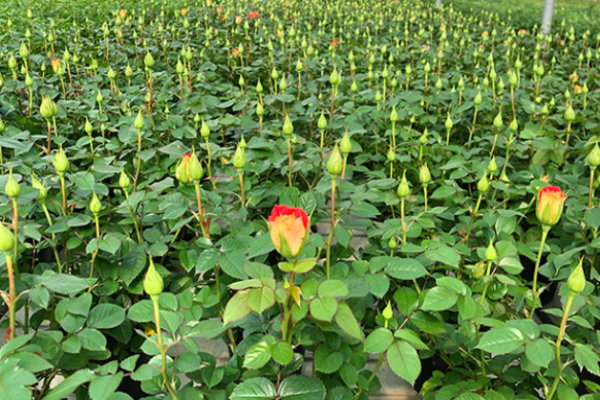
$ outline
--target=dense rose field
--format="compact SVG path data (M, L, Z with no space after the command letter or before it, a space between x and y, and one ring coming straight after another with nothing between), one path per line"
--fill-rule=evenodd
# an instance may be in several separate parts
M377 373L384 364L428 400L596 399L600 396L599 341L600 189L597 168L600 163L600 34L589 30L583 17L556 21L549 34L520 13L445 4L438 9L433 1L303 0L91 1L43 2L36 6L7 1L0 4L0 262L1 326L7 337L0 350L0 399L60 400L73 393L80 400L174 399L241 400L365 400L382 389ZM208 340L224 341L230 351L225 363L211 354Z

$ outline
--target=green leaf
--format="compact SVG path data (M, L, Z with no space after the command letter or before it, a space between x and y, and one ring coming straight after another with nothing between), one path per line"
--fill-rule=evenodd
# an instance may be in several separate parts
M290 344L286 342L281 342L271 347L271 352L272 358L278 363L283 365L287 365L292 361L294 354L293 350Z
M445 246L441 246L434 249L429 249L424 253L427 258L433 261L439 262L445 265L450 265L458 268L461 258L458 252L453 248Z
M385 268L385 272L390 276L397 279L404 280L411 280L419 278L428 274L427 270L423 266L420 262L414 259L404 258L394 258Z
M481 396L474 393L463 393L461 394L454 399L456 400L485 400L485 398Z
M196 371L200 369L202 359L197 355L188 352L178 356L176 364L178 371L186 373Z
M255 239L250 247L248 258L253 258L269 253L275 249L273 244L269 233L264 233Z
M393 336L392 332L388 329L383 327L379 327L369 334L364 343L364 351L370 353L381 353L387 350L388 347L392 344L393 340Z
M405 340L418 350L428 350L428 346L422 341L417 333L407 328L397 330L394 334L394 337Z
M413 312L417 308L419 300L416 292L412 288L404 287L400 287L394 294L394 300L395 300L399 310L402 315L407 316Z
M341 366L344 361L344 358L342 354L329 346L325 344L321 344L323 345L318 346L315 352L314 357L314 365L316 370L323 373L330 374L336 372Z
M107 342L106 337L99 331L95 329L85 329L76 334L80 341L83 348L92 351L101 351L105 350Z
M554 350L552 346L545 340L539 339L533 342L528 342L525 348L526 356L533 364L546 368L552 359L553 358Z
M315 319L323 321L331 321L337 311L338 307L338 303L336 299L329 297L324 298L317 298L313 299L310 303L310 310L311 314Z
M113 304L100 304L92 309L89 315L87 322L88 327L99 329L108 329L113 328L121 324L125 319L125 310L120 306Z
M251 309L248 302L249 290L243 290L236 293L228 302L224 312L223 325L227 325L232 322L239 320L245 317L251 313Z
M103 376L95 378L90 384L89 389L89 395L92 400L106 400L119 386L121 382L123 377L123 373L119 372L118 374L112 375Z
M211 388L219 384L223 379L225 371L224 367L217 367L213 365L206 365L202 370L202 378L206 385Z
M452 290L444 286L439 286L428 290L425 295L422 307L423 310L440 311L448 309L454 306L458 299L458 294Z
M121 360L120 366L121 368L127 371L133 371L140 356L141 355L137 354L127 358L122 361Z
M352 337L356 339L362 340L363 336L363 333L350 307L344 302L340 302L338 305L338 309L335 315L335 321L342 330L347 334Z
M129 310L127 315L130 320L141 323L150 322L154 320L154 310L152 302L149 300L143 300L134 304Z
M243 366L250 369L258 369L264 366L271 358L271 347L275 345L275 340L272 336L268 335L248 349L244 357Z
M520 348L524 343L524 338L522 333L518 329L511 327L501 327L485 332L476 348L495 354L508 354Z
M211 339L216 337L225 331L224 325L220 321L214 320L203 320L198 323L187 335L187 336L191 337Z
M79 296L70 300L67 306L67 309L69 313L81 316L87 317L92 303L92 297L91 293L85 292Z
M259 377L257 378L252 378L241 383L234 389L229 398L231 400L273 400L277 395L274 384L265 378Z
M317 294L322 298L329 297L346 297L349 293L348 285L344 282L337 280L326 280L319 285Z
M50 363L43 358L35 354L27 352L19 352L10 355L5 358L8 359L18 360L17 366L26 370L33 373L35 373L54 367Z
M230 253L222 254L219 260L219 264L222 270L228 275L234 278L241 279L247 279L248 277L245 273L243 269L244 262L246 257L243 253L235 252Z
M600 372L598 364L599 360L598 356L589 345L585 345L580 343L575 343L575 358L577 363L582 370L584 366L590 373L600 377Z
M131 252L126 254L121 264L119 271L119 275L123 280L127 286L130 286L134 279L144 270L146 266L147 258L146 254L142 252Z
M87 369L77 371L62 382L60 383L45 396L44 396L42 400L60 400L72 393L80 386L94 379L95 375L93 372Z
M425 332L433 334L438 334L446 332L443 325L436 317L429 313L424 311L418 311L410 316L410 321L417 326L417 327Z
M280 400L323 400L325 396L325 388L319 381L302 375L293 375L283 380L279 388L278 396Z
M48 289L52 291L57 293L73 295L75 293L89 287L88 282L84 279L73 275L59 274L51 275L42 276L41 279L40 284L44 286Z
M251 309L259 314L261 314L267 309L271 307L275 304L275 291L269 287L265 286L261 288L256 288L250 289L248 297L248 304Z
M9 400L31 399L32 393L29 387L37 383L36 377L31 373L17 366L20 360L13 360L5 359L0 364L0 399Z
M307 258L298 261L294 264L294 268L293 269L295 273L300 273L298 274L306 273L313 269L316 264L317 264L318 260L315 258Z
M421 363L417 352L414 347L404 340L399 340L392 344L387 351L386 356L389 365L393 372L397 375L411 384L413 386L421 371Z

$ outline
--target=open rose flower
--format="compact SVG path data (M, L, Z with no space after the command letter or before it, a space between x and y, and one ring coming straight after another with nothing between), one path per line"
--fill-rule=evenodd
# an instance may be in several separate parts
M567 197L558 186L547 186L540 190L536 212L538 219L542 225L551 226L556 224L559 220L563 210L564 203Z
M331 47L334 49L335 49L339 42L337 41L339 40L333 39L331 43Z
M527 30L525 29L520 29L519 32L519 34L524 35L528 34L527 33Z
M273 244L279 253L284 257L288 259L296 258L303 250L309 231L309 219L305 211L300 208L294 208L283 205L276 205L268 219L270 233Z

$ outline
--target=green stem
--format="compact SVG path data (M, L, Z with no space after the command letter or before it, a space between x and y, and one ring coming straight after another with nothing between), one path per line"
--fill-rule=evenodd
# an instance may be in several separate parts
M406 244L406 233L407 231L405 221L405 199L403 196L401 199L401 221L403 236L402 243L405 244Z
M16 263L18 260L18 224L19 214L17 201L16 197L12 197L13 209L13 226L14 238L13 255L13 259ZM16 266L15 271L17 278L19 278L19 270Z
M57 262L59 275L60 274L62 273L62 266L58 252L55 243L52 244L53 251ZM46 205L44 201L41 205L45 215L48 222L49 227L53 226L52 220L50 216ZM55 234L53 232L52 235L53 242L55 242L56 238Z
M488 279L484 287L484 289L482 293L482 296L480 301L480 305L483 305L487 290L488 290L490 279ZM488 261L487 268L486 277L489 277L491 272L491 268L492 260Z
M152 299L154 308L154 312L158 344L157 346L160 352L161 356L161 365L162 363L161 373L163 377L164 384L173 400L178 400L176 393L169 380L167 375L166 360L166 352L163 345L160 321L159 305L158 300L158 296L153 296Z
M288 174L288 182L290 189L292 186L292 167L293 169L292 160L291 141L290 136L288 136L287 139L288 159L288 164L289 169Z
M424 198L424 213L427 213L428 207L428 203L427 188L427 184L425 183L423 184Z
M133 209L131 205L127 204L129 205L127 206L129 210L133 220L137 238L139 243L141 244L142 242L142 238L138 223L136 214ZM127 190L124 190L126 198L129 202L129 195Z
M471 216L471 218L465 239L466 240L468 241L469 236L472 229L473 223L479 209L483 195L480 191L480 193L474 211Z
M200 193L199 182L194 182L196 194L198 210L198 220L204 237L207 238L209 237L203 223L204 222L203 211L201 201L201 197ZM242 197L243 199L243 194Z
M591 169L590 181L589 188L589 195L588 208L590 208L591 210L593 203L593 194L594 190L593 186L594 180L594 176L596 167L592 166Z
M9 252L5 252L5 256L6 260L8 277L9 281L9 297L10 301L9 310L9 320L10 332L9 336L10 340L14 339L15 333L15 325L16 303L16 297L12 259Z
M532 288L533 298L533 302L532 307L528 319L532 319L536 308L536 304L539 296L537 289L537 285L538 271L542 256L544 247L550 227L549 225L542 225L542 235L536 263L534 271L534 278Z
M326 259L326 276L328 281L330 278L330 270L331 242L333 237L333 233L335 228L335 194L336 182L337 176L332 175L331 203L331 222L330 233L327 240Z
M63 211L63 215L66 216L67 214L67 202L66 189L64 175L61 175L60 178L60 182L62 195L63 205L62 209Z
M212 161L212 156L209 143L208 138L205 138L207 148L208 160L208 175L211 182L213 188L213 192L217 192L216 191L215 183L212 176L212 171L211 167Z
M558 337L555 346L557 370L556 374L551 390L546 398L547 400L551 400L557 388L558 384L560 380L563 367L562 362L560 356L560 346L565 333L566 325L569 315L570 309L572 305L573 300L575 296L573 293L570 293L565 308L562 320Z

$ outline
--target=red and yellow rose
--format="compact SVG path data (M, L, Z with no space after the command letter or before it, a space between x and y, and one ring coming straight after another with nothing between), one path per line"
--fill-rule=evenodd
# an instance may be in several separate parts
M303 251L309 232L309 219L306 213L303 209L290 207L283 205L276 205L268 219L269 228L272 241L278 252L284 257L288 259L294 259Z

